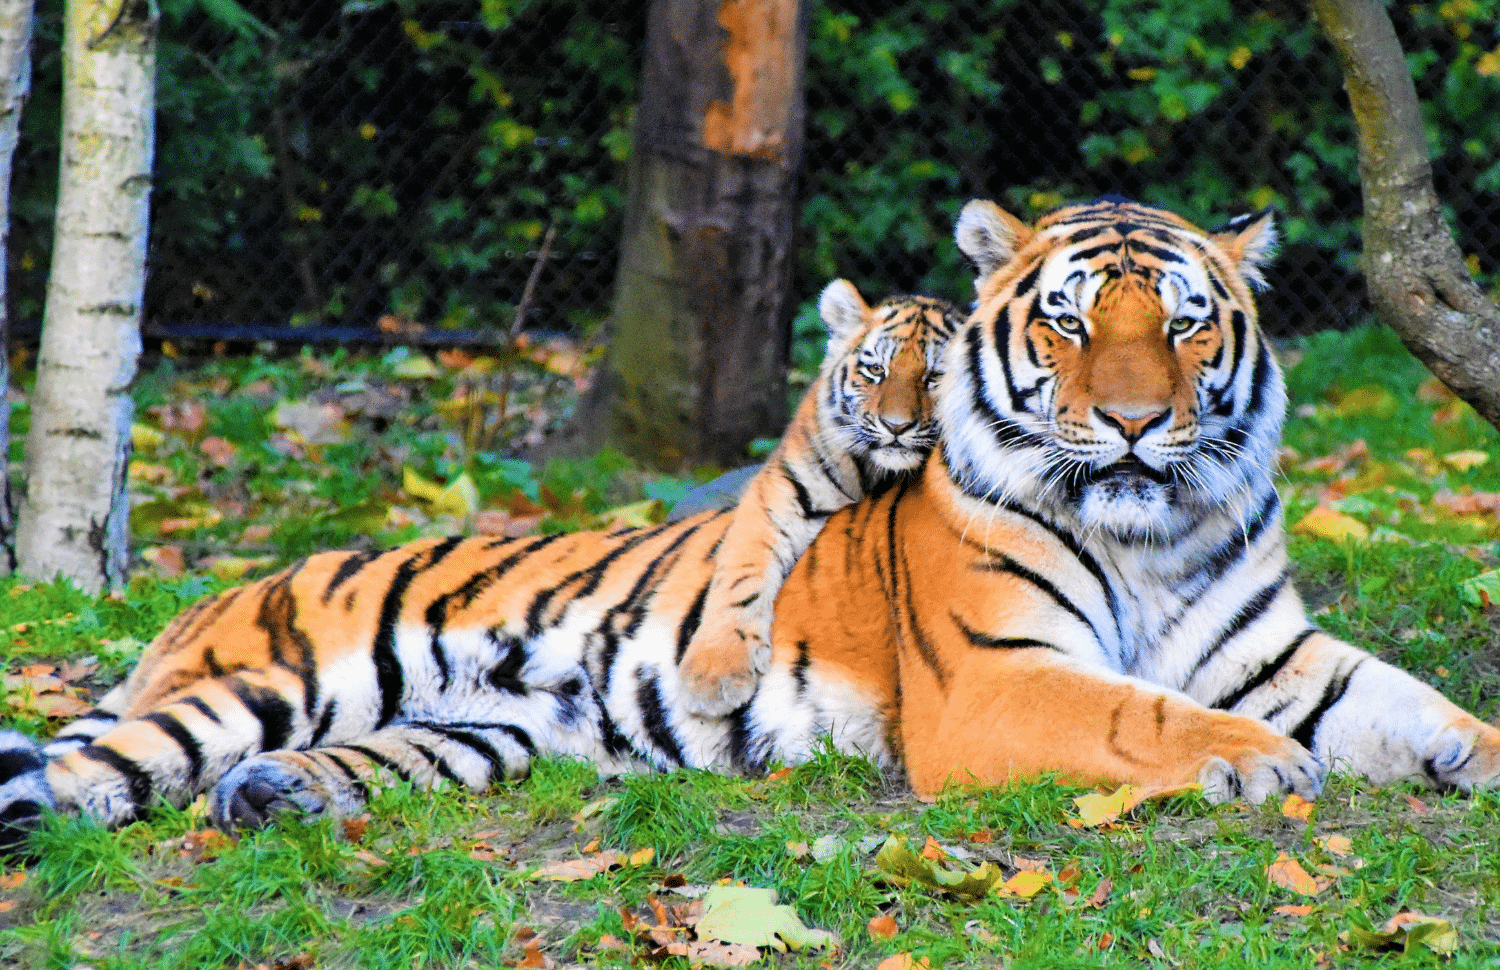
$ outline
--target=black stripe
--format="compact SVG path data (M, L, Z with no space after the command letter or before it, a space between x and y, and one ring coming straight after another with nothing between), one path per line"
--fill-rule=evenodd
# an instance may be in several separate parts
M353 553L343 560L331 578L321 597L322 604L327 605L338 588L345 582L353 577L372 561L382 555L382 551L374 550L368 550Z
M608 693L613 675L613 668L622 637L634 637L645 615L645 609L660 584L659 570L663 563L688 539L701 527L698 523L684 530L664 549L655 556L637 578L624 599L610 607L604 614L596 630L604 643L596 659L598 690ZM621 628L616 621L627 614L631 619Z
M136 762L109 747L91 744L78 750L77 754L89 760L106 766L116 771L125 780L130 798L137 807L143 807L150 798L153 788L151 775Z
M998 508L1031 521L1063 544L1096 580L1105 596L1118 635L1119 607L1115 592L1096 558L1090 553L1072 533L1052 524L1036 512L1011 501L996 503Z
M950 612L950 617L971 645L977 647L989 649L994 648L1019 649L1030 648L1058 649L1054 644L1029 638L1007 637L995 637L970 628L957 614Z
M410 783L412 779L410 773L396 761L385 755L367 746L356 744L347 744L342 746L344 749L358 753L376 765L390 771L398 777L401 781Z
M175 715L168 711L156 711L145 715L140 719L154 725L175 742L181 749L188 762L189 770L187 786L191 789L195 789L199 780L203 764L201 747L195 737Z
M1190 683L1219 652L1235 637L1264 614L1288 582L1288 573L1284 570L1276 579L1260 590L1238 610L1231 622L1221 629L1220 633L1204 652L1200 654L1183 681L1184 686Z
M376 637L372 647L372 658L376 668L377 680L381 701L380 712L375 727L383 727L392 721L400 707L404 692L404 674L395 651L395 630L404 601L405 593L420 570L433 568L461 541L458 537L451 537L438 544L405 560L398 568L382 601Z
M368 789L363 778L359 774L348 762L334 751L329 749L320 749L309 753L309 757L316 756L325 758L335 766L349 781L354 783L368 795Z
M796 687L796 696L799 701L805 696L807 687L806 673L810 663L809 643L806 639L796 641L796 648L797 654L792 666L791 671Z
M529 658L523 638L511 636L503 636L497 628L491 628L485 635L497 652L503 652L500 662L485 675L485 680L498 691L524 697L530 694L529 686L521 679L520 674Z
M524 560L553 543L566 537L566 533L554 533L550 535L529 539L525 545L494 565L474 575L449 595L461 600L463 608L470 606L476 598ZM508 543L515 540L504 540Z
M256 625L267 634L271 662L296 674L302 683L305 714L311 719L318 702L318 684L316 651L310 638L297 627L298 602L291 583L306 561L294 565L263 595L257 611Z
M905 625L920 658L936 679L939 690L946 692L946 688L949 672L943 664L939 652L921 627L913 598L913 584L909 565L903 556L901 562L903 573L903 598Z
M1208 706L1222 710L1233 710L1244 698L1257 689L1275 678L1305 642L1318 631L1314 629L1308 629L1297 636L1280 654L1264 663L1237 688L1229 694L1214 701Z
M441 777L463 788L467 788L467 784L451 767L447 761L425 746L411 741L411 747L426 760Z
M1291 737L1310 751L1319 724L1328 711L1341 700L1347 691L1351 678L1365 659L1361 658L1346 673L1333 677L1326 686L1323 694L1312 710L1288 733Z
M712 581L711 574L709 581L704 584L680 624L677 633L677 643L675 657L675 662L680 663L693 637L701 623L703 609Z
M656 526L636 533L623 540L618 546L589 566L577 570L565 577L556 584L539 592L526 611L527 638L533 638L543 633L542 618L552 600L562 591L577 583L579 589L572 595L575 600L588 595L597 588L608 568L613 562L665 529L677 527L675 523Z
M1059 606L1077 618L1089 628L1096 641L1100 639L1097 630L1091 620L1051 581L1004 554L990 549L984 562L977 564L975 568L990 572L1003 572L1017 577L1041 590Z
M4 782L21 775L44 768L47 760L40 752L32 748L17 748L0 752L0 782Z
M1186 263L1186 259L1175 251L1142 242L1140 239L1129 239L1128 244L1132 249L1152 256L1163 262L1170 263Z
M729 763L741 771L748 771L754 768L750 747L751 736L750 723L750 702L746 702L728 715L729 725Z
M507 769L505 759L497 749L481 736L446 725L421 722L414 722L414 726L422 728L472 750L478 754L491 766L489 781L505 778Z
M783 458L779 464L782 475L793 487L801 514L804 519L809 520L826 517L828 513L819 511L814 505L811 497L805 486Z
M291 734L294 710L281 694L273 689L250 684L237 676L225 678L225 683L245 707L261 723L261 737L259 750L268 751L284 749Z
M515 724L500 724L495 728L507 734L525 750L528 755L534 756L537 752L537 747L529 733Z
M186 696L175 703L184 703L192 707L214 724L222 723L218 713L205 701L197 696Z
M1012 300L1023 296L1035 288L1042 269L1045 264L1045 260L1038 260L1033 267L1018 283L1013 291ZM1002 306L1000 312L1004 313L1006 309Z
M1078 251L1068 257L1069 262L1078 261L1088 261L1103 253L1119 249L1123 244L1123 240L1114 240Z
M325 706L313 733L306 747L317 748L331 729L337 707L337 699L330 699Z
M679 766L685 764L685 757L676 738L668 724L659 682L655 674L642 665L636 669L635 676L638 683L637 692L637 701L648 737L659 751L674 764Z

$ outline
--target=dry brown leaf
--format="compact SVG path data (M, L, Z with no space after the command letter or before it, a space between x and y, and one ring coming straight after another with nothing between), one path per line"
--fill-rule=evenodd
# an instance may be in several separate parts
M534 936L525 942L522 958L517 962L516 966L522 968L541 968L541 970L550 970L556 966L555 962L549 957L540 951L540 938Z
M979 844L992 844L994 840L992 831L987 827L978 830L967 835L968 841Z
M163 575L169 577L181 576L185 571L185 562L182 550L178 546L149 546L141 551L141 557Z
M222 437L211 436L204 439L199 445L199 450L218 466L227 467L237 452L236 446Z
M1048 860L1030 858L1016 855L1012 857L1011 862L1014 868L1020 871L1039 872L1045 871L1048 866Z
M1095 890L1089 901L1089 905L1094 908L1101 908L1107 899L1112 888L1112 880L1108 877L1103 877L1097 885Z
M597 854L580 858L560 860L543 865L532 874L532 878L563 882L569 882L589 879L599 874L624 865L625 861L621 853L615 850L609 850Z
M0 889L14 889L19 887L24 884L27 879L27 873L24 871L17 871L8 875L0 876Z
M1432 810L1425 802L1413 795L1408 794L1404 796L1406 802L1413 811L1419 814L1424 814L1428 813Z
M346 818L341 821L341 828L344 839L351 843L358 843L362 841L366 833L368 823L371 818L369 812L356 817Z
M93 705L81 701L69 695L58 693L47 693L36 696L31 702L31 707L46 718L69 718L76 717L93 710Z
M0 901L0 913L8 912L17 907L18 903L14 900L6 900L4 901Z
M933 837L929 835L920 853L921 857L929 860L940 861L950 858L949 854L942 847Z
M1439 506L1456 515L1500 515L1500 493L1488 492L1472 492L1465 494L1459 494L1443 488L1432 497L1432 504Z
M760 961L761 955L759 948L748 944L730 943L719 941L694 941L686 944L686 950L682 955L687 957L691 966L705 965L719 967L733 967L746 966Z
M1320 888L1311 875L1307 873L1298 861L1290 857L1283 851L1272 864L1267 867L1266 872L1269 881L1284 888L1306 895L1316 895Z
M1316 907L1311 904L1301 904L1293 905L1289 904L1275 907L1273 912L1279 914L1297 917L1305 917L1315 911Z
M867 923L867 930L871 936L880 939L889 939L898 934L899 929L894 918L889 913L871 918Z

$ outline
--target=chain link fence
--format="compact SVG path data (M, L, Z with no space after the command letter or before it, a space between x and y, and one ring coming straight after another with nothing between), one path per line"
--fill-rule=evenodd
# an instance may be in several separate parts
M235 31L194 12L163 23L159 78L158 167L146 310L148 322L385 324L507 329L550 227L556 235L527 316L531 327L589 333L609 314L647 4L638 0L254 0L243 4L265 27ZM807 134L799 201L797 294L810 301L830 277L849 276L872 296L903 289L968 301L971 277L951 243L951 222L965 199L984 195L1029 219L1063 202L1114 192L1167 206L1208 227L1269 204L1280 212L1285 241L1263 314L1274 333L1298 333L1357 321L1364 305L1357 269L1359 196L1354 141L1338 68L1301 3L1170 0L808 0ZM1494 0L1390 8L1417 73L1442 193L1471 266L1487 282L1500 265L1500 48ZM35 86L17 169L11 250L14 314L39 319L47 264L57 148L58 0L41 3Z

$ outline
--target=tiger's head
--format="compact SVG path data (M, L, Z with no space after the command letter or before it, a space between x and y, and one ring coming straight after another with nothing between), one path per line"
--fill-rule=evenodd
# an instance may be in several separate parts
M1256 492L1267 487L1286 399L1281 374L1258 330L1252 290L1265 284L1259 268L1271 257L1277 238L1269 212L1235 219L1219 233L1204 232L1172 213L1114 197L1056 210L1030 227L988 201L970 201L955 228L959 247L979 268L977 306L950 351L937 407L950 474L965 494L991 502L1019 502L1128 541L1170 538L1199 520L1207 507L1238 508Z
M944 301L918 296L893 296L871 309L850 282L838 279L825 288L819 300L819 312L830 337L821 375L824 379L824 413L833 426L822 430L852 456L887 471L907 471L921 465L938 438L931 393L940 373L945 344L963 321L957 309Z

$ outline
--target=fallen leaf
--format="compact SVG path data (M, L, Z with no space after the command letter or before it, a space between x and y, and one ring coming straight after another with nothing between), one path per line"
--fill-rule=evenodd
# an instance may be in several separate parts
M899 933L899 929L894 918L888 914L883 915L872 918L867 922L867 930L871 936L880 939L891 939Z
M1460 472L1467 472L1488 462L1490 456L1486 452L1475 450L1463 450L1446 454L1442 456L1443 463Z
M980 844L989 844L994 842L992 831L987 827L978 830L967 835L968 841Z
M152 546L143 548L140 554L142 558L164 576L171 577L181 576L185 571L185 561L181 548L176 546Z
M927 958L915 958L910 954L903 953L886 958L877 965L876 970L930 970L930 964Z
M627 860L627 864L631 866L641 866L650 863L654 858L655 851L653 847L648 846L638 850L630 854Z
M765 780L770 781L781 781L787 778L793 773L791 767L782 768L770 773Z
M912 850L902 835L893 832L877 855L876 864L891 882L904 887L914 882L929 888L976 900L988 895L1003 879L1004 874L1000 867L990 862L985 862L976 869L970 869L961 863L956 863L951 867L938 860L926 859Z
M1162 799L1201 790L1201 785L1194 783L1178 786L1149 786L1124 785L1108 794L1094 792L1073 798L1079 818L1067 820L1072 827L1101 827L1118 819L1145 801Z
M840 836L829 833L818 837L810 846L810 852L813 859L819 863L825 863L836 857L839 851L844 844L844 840Z
M540 951L540 938L534 936L525 942L522 958L517 962L516 966L522 968L542 968L542 970L550 970L556 965L554 961Z
M0 913L8 912L17 907L18 902L14 900L6 900L4 901L0 901Z
M775 890L738 886L714 886L703 898L703 914L695 926L700 939L771 947L778 950L837 946L838 938L828 931L809 928L802 923L791 906L777 904Z
M165 466L132 459L128 466L127 474L130 480L153 484L158 484L174 480L176 476L171 469Z
M1023 871L1016 874L1000 886L1001 892L1029 900L1054 882L1054 877L1048 873Z
M1108 877L1103 877L1097 885L1095 890L1089 901L1089 905L1094 908L1101 908L1107 899L1112 888L1112 880Z
M1280 811L1286 817L1305 821L1309 820L1316 804L1295 793L1290 793L1283 802Z
M590 879L599 874L624 865L624 859L619 851L609 850L598 854L579 858L560 860L545 864L533 872L530 878L562 882L569 882Z
M1500 570L1489 570L1460 583L1460 598L1468 605L1487 610L1500 601Z
M351 843L358 843L362 841L365 835L368 823L371 817L367 812L357 817L345 818L341 820L341 829L344 840Z
M284 430L300 445L314 446L341 443L347 438L350 428L345 412L339 405L332 403L321 404L305 400L283 402L278 405L273 413L273 420L276 426Z
M451 514L461 518L469 518L478 512L480 502L477 487L467 472L462 473L446 486L439 485L424 478L408 466L404 466L402 490L420 503L429 514Z
M1349 540L1363 542L1368 538L1370 529L1365 524L1356 519L1337 511L1325 503L1320 503L1290 529L1291 533L1338 542Z
M1379 417L1387 417L1398 408L1399 403L1392 393L1384 387L1376 384L1370 384L1341 395L1334 409L1339 416L1344 417L1365 414L1372 414Z
M1415 812L1419 814L1424 814L1428 813L1432 810L1425 802L1413 795L1407 794L1404 798L1409 807Z
M929 835L920 854L922 858L937 861L941 861L950 858L949 854Z
M1297 917L1303 917L1309 915L1317 908L1311 904L1303 904L1293 905L1289 904L1275 907L1273 912L1279 914Z
M1353 850L1352 841L1347 837L1335 834L1322 838L1315 839L1315 842L1331 853L1339 855L1350 854Z
M227 467L237 452L236 446L222 437L210 436L202 441L199 445L199 449L217 465L221 467Z
M1370 949L1400 948L1403 952L1410 952L1418 946L1423 946L1442 956L1452 956L1457 950L1458 934L1449 920L1412 911L1402 911L1386 921L1378 932L1354 927L1339 934L1339 939Z
M1316 895L1319 890L1317 883L1306 871L1297 860L1291 858L1283 851L1266 870L1267 878L1273 883L1287 889L1306 895Z
M731 967L746 966L760 961L762 957L759 948L753 945L718 941L692 941L687 943L685 953L680 954L687 957L690 966L696 967L702 965L721 967Z
M610 529L627 528L645 528L665 521L667 513L666 505L660 499L649 499L613 508L601 513L601 518L607 522Z

